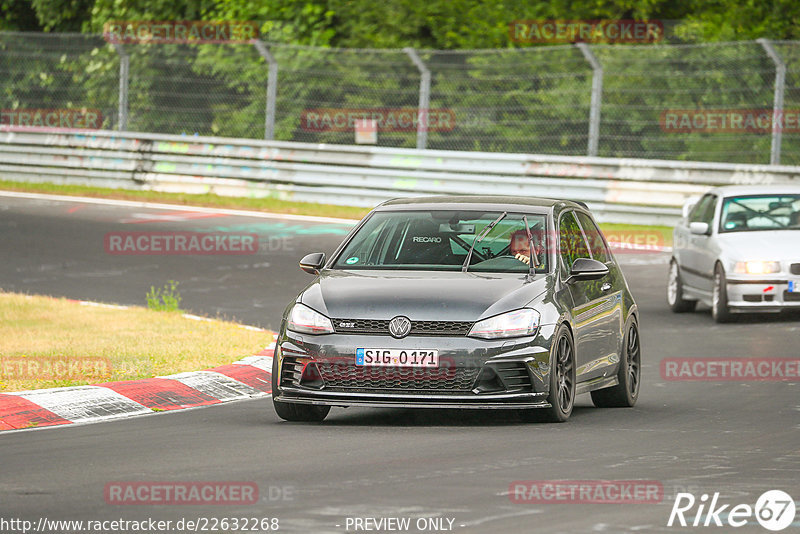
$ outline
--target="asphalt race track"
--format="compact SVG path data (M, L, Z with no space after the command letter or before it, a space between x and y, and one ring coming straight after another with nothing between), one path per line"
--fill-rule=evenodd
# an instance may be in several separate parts
M659 363L667 357L797 357L800 340L799 316L744 317L729 325L715 325L707 308L685 316L670 313L664 301L667 254L619 254L641 312L644 388L634 409L594 409L588 396L583 396L567 424L525 424L512 412L334 409L322 425L281 422L265 399L96 424L0 433L0 517L28 519L130 520L228 517L279 518L279 532L355 533L353 518L411 517L413 523L419 518L449 518L437 532L614 532L768 532L751 517L743 528L666 526L677 492L720 494L719 503L755 505L762 492L778 488L800 500L800 381L668 381L661 378ZM207 212L5 197L0 195L0 289L125 304L145 305L145 291L171 279L178 280L185 310L276 329L284 306L313 278L297 269L297 260L307 252L332 251L350 227L344 223L223 215ZM103 246L107 232L168 231L248 232L260 235L262 249L256 255L170 256L108 255ZM252 505L111 505L103 498L106 484L121 481L246 481L259 485L259 503ZM655 480L663 486L663 500L655 504L515 503L508 492L513 482L521 480ZM800 532L800 514L785 532ZM685 515L693 521L697 506Z

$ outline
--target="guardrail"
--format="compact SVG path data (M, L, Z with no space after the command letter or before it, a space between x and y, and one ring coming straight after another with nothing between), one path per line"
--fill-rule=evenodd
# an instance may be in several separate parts
M353 146L105 131L75 132L16 130L6 128L0 132L0 178L19 181L93 185L105 187L255 197L269 196L289 200L369 207L389 198L437 194L487 194L568 198L586 202L601 221L672 225L680 216L680 208L686 199L717 185L800 183L800 167L651 160L427 150Z

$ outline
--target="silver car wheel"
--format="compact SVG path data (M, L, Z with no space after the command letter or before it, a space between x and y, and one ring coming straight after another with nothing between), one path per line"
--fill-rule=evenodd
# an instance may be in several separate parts
M677 263L673 262L670 267L669 277L667 291L667 296L669 306L674 306L676 302L677 298L678 288L678 270Z
M712 299L712 315L716 318L719 308L719 300L721 281L721 275L717 272L714 277L714 281Z
M715 269L712 296L712 317L716 323L724 323L731 321L731 313L728 307L727 291L724 272L719 265Z

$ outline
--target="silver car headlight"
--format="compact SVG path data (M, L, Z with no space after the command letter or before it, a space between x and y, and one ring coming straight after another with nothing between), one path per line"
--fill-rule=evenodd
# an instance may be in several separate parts
M331 320L327 317L305 305L296 303L289 314L287 328L292 331L300 333L312 334L316 335L321 334L333 333L334 331Z
M744 262L736 262L734 269L734 273L747 274L767 274L780 272L781 269L780 262L774 261L748 261Z
M539 327L540 317L539 312L533 309L524 308L495 316L476 322L473 326L468 335L471 337L476 337L484 339L494 339L527 336L534 335Z

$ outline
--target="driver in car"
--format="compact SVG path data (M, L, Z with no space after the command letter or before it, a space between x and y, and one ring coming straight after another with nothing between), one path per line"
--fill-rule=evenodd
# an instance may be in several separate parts
M510 254L514 256L517 260L521 261L526 264L530 264L530 248L526 230L519 230L512 233L510 237ZM533 237L534 249L536 253L535 261L538 265L538 257L541 252L541 247L535 231L531 231Z

